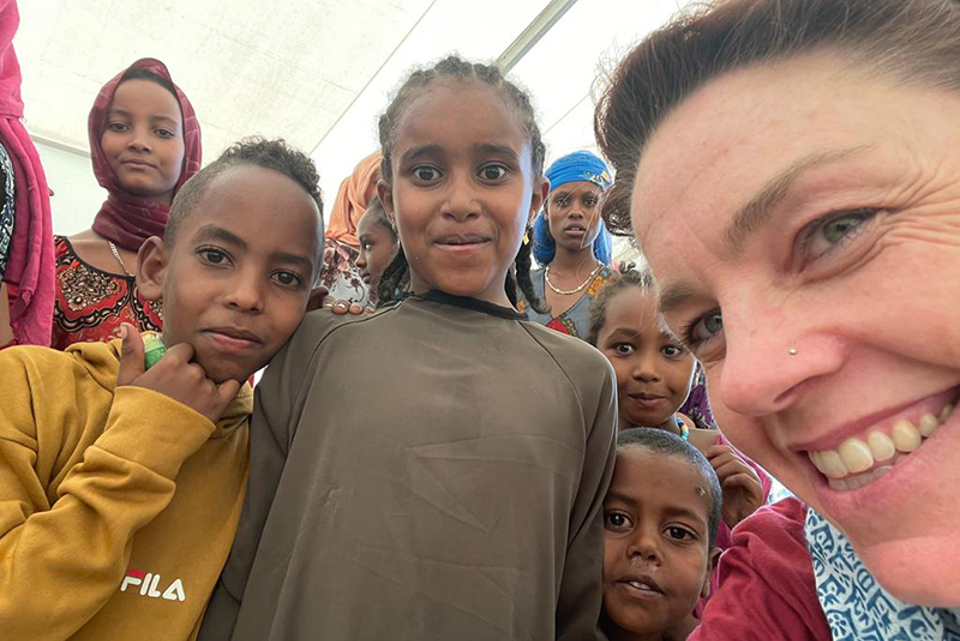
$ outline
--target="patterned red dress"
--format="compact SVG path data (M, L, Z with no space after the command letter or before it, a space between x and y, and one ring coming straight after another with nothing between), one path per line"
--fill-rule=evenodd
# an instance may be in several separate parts
M162 304L145 301L137 292L135 278L106 272L90 265L79 257L66 237L55 236L55 257L57 288L54 310L52 347L61 350L76 342L101 342L118 338L121 323L126 322L138 327L142 331L162 332Z

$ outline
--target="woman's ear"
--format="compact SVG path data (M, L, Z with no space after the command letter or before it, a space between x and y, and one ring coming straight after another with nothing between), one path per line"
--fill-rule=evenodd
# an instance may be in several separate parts
M138 293L146 300L151 301L162 300L164 278L169 259L167 250L162 239L156 236L151 236L141 246L137 256L137 265L136 280Z
M386 216L395 230L397 228L395 216L395 210L392 191L392 188L381 179L377 184L377 194L384 209Z
M717 562L722 550L718 547L715 547L709 551L707 567L700 594L701 598L707 598L711 592L711 580L714 574Z
M528 227L531 226L533 221L545 204L547 200L550 190L550 181L545 177L541 177L533 192L527 224Z

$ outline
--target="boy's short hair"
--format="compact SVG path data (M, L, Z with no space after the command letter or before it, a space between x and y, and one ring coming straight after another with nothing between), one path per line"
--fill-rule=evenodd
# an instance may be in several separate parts
M722 499L722 490L716 473L704 455L688 441L670 432L655 428L632 428L618 432L617 449L633 446L640 446L659 454L677 456L683 458L697 469L707 484L707 490L710 500L708 524L709 547L713 548L716 544L717 532L722 515L723 504Z
M318 269L323 252L323 205L318 173L312 160L302 152L292 147L282 139L268 139L258 136L241 139L232 145L216 160L201 170L182 186L173 201L163 240L168 248L174 247L179 226L199 205L211 185L218 176L238 167L252 166L270 169L280 173L297 183L311 196L318 208Z

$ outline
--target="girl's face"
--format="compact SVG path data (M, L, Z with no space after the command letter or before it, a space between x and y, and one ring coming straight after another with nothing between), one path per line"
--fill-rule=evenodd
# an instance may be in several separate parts
M412 100L397 125L392 162L392 186L381 184L379 190L382 203L396 225L411 271L411 285L415 293L437 290L455 295L471 297L504 306L510 305L504 289L506 275L517 254L529 219L542 206L548 186L545 179L533 175L531 146L515 115L495 90L477 81L437 81Z
M608 358L616 371L621 426L662 427L672 419L689 394L696 363L690 354L661 322L653 295L632 286L619 292L607 301L605 320L597 339L597 346Z
M117 87L101 140L101 146L108 162L124 190L169 205L172 201L174 189L181 176L184 153L184 146L181 111L178 101L168 90L154 82L142 79L124 81Z
M960 386L960 192L960 93L902 84L855 69L825 53L733 72L713 80L673 110L655 133L642 156L633 194L633 224L658 280L666 320L704 365L718 422L734 444L842 530L874 576L895 596L912 604L951 607L960 606L960 518L955 495L960 484L960 414L952 413Z
M588 181L565 183L550 193L547 202L547 213L550 232L556 243L572 252L578 251L586 247L591 247L596 239L600 229L599 205L602 192L598 186Z
M355 263L364 281L374 292L378 285L380 276L393 259L398 248L395 237L383 225L378 223L376 217L366 213L360 220L357 227L357 234L360 244L360 253Z

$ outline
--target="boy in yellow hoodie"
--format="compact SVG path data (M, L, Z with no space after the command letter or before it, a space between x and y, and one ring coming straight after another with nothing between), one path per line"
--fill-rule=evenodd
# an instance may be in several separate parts
M172 206L165 239L149 238L138 255L138 288L145 299L163 303L165 355L151 369L144 368L144 346L134 327L124 326L122 339L108 344L76 344L64 352L44 348L18 347L0 351L0 637L6 641L160 639L177 641L195 638L206 604L232 544L242 506L248 467L248 418L252 408L252 389L242 383L269 361L296 329L306 309L323 247L320 191L313 162L281 141L253 139L236 144L184 186Z

